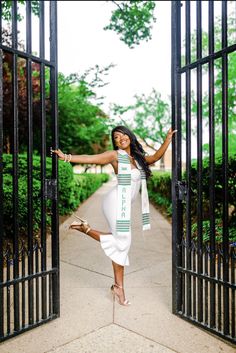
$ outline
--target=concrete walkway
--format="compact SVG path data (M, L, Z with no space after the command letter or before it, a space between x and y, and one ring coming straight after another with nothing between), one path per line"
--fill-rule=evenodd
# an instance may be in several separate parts
M177 317L171 313L171 225L151 206L151 216L152 230L142 233L140 216L141 212L140 200L136 201L134 209L133 237L130 255L130 266L126 267L125 284L127 298L133 303L130 307L125 307L113 302L109 290L113 280L113 273L110 259L106 257L99 244L88 236L73 230L67 231L67 227L73 220L72 216L60 227L61 271L61 314L60 318L23 334L1 344L0 353L95 353L169 353L173 352L186 353L232 353L236 351L233 347L201 329ZM112 185L112 181L103 186L80 207L77 212L80 216L88 219L91 226L100 230L107 230L107 226L101 210L101 198Z

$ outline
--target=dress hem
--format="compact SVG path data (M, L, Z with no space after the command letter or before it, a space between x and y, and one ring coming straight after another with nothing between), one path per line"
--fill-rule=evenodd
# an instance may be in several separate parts
M123 252L118 250L114 244L113 234L108 234L106 235L100 235L100 243L102 248L107 256L114 262L119 265L124 266L129 266L129 261L128 254L123 251ZM123 262L121 258L121 257L123 257Z

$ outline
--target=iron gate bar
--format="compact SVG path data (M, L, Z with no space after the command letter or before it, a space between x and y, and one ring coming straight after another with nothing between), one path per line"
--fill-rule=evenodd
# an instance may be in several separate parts
M224 280L215 278L212 278L208 275L204 274L200 274L192 270L188 270L184 268L179 268L178 271L185 274L190 274L191 276L198 277L198 276L202 279L207 281L207 282L220 284L222 286L226 286L228 288L235 289L235 285L233 283L225 282Z
M1 45L2 50L9 53L13 54L14 53L25 59L29 58L33 60L32 61L39 64L43 63L48 66L53 66L55 65L51 62L45 59L44 60L39 58L33 55L28 54L30 53L19 51L21 50L15 50L11 48L4 45Z
M46 120L45 107L45 67L44 63L41 63L40 68L40 94L41 116L41 244L42 248L41 255L41 271L45 271L47 267L46 258L47 247L46 246L46 201L44 197L45 191L46 167L46 125L45 118ZM43 59L45 58L45 48L44 15L44 2L40 2L40 58ZM46 313L47 311L47 288L46 277L42 276L42 291L41 295L42 305L42 318L45 319L47 315Z
M0 0L0 43L2 43L2 3Z
M189 69L186 72L186 125L186 161L189 167L191 166L191 104L191 73ZM185 61L186 64L190 63L191 59L191 47L190 43L191 39L191 29L190 16L191 6L190 2L186 2L185 7L185 18L186 22L185 33L186 42ZM186 217L186 239L187 255L186 253L187 268L191 270L191 254L189 250L191 247L191 219ZM187 275L186 279L187 293L187 315L191 315L191 295L192 297L191 288L191 276ZM187 210L191 210L191 196L189 192L187 192L186 207ZM187 183L189 189L191 184L191 173L190 168L188 168ZM183 289L183 296L185 297L186 288L184 284ZM185 251L184 246L182 251Z
M181 114L180 95L181 88L180 77L180 73L175 69L180 67L181 60L180 47L181 40L180 37L180 2L173 1L171 2L172 14L172 28L171 35L172 57L171 75L172 75L171 87L172 97L172 125L173 129L178 129L178 132L174 139L173 143L174 147L172 153L172 168L173 172L172 183L172 215L173 223L177 226L172 228L172 260L173 264L172 271L172 277L173 281L172 288L172 307L174 313L181 311L182 307L182 274L178 271L177 267L182 265L181 246L181 232L177 233L175 229L179 229L183 230L183 225L181 219L182 202L177 198L176 185L176 181L181 179L181 124L178 118Z
M55 16L57 16L57 3L50 1L50 61L45 60L44 25L44 2L40 2L40 57L32 56L32 13L31 2L27 1L25 5L26 23L26 53L17 48L18 43L17 36L17 1L12 1L12 8L12 48L8 47L1 42L0 73L0 182L0 342L58 317L60 312L59 307L59 226L57 202L58 198L54 197L52 204L52 253L51 269L47 269L46 252L46 203L48 199L44 197L46 158L46 129L45 82L46 66L51 70L51 95L50 99L53 107L51 117L53 124L53 137L55 145L58 146L57 120L57 107L53 106L57 103L57 57L56 53L57 47L57 29ZM13 141L14 145L11 151L13 155L13 210L14 214L13 229L13 253L8 245L6 252L3 247L3 126L2 50L11 55L12 59L11 68L12 73L13 105ZM28 137L27 142L27 204L28 208L27 225L27 247L23 242L19 248L18 199L18 179L20 175L18 168L19 139L18 98L18 62L24 58L26 65L27 122ZM34 62L40 66L40 99L42 132L41 137L41 176L43 176L41 192L41 213L42 223L40 241L34 242L33 229L33 107L32 66ZM57 165L57 160L53 160L52 175L56 190L58 196L57 184L56 182L58 174ZM28 305L28 321L26 317L26 305ZM6 266L4 270L4 256L6 260ZM3 7L0 1L0 13ZM25 293L28 289L28 299ZM13 326L11 320L14 315ZM0 27L2 28L2 15ZM13 277L11 270L13 264ZM13 298L13 310L12 307L12 296ZM6 302L6 309L3 308Z
M222 157L223 163L222 167L223 177L223 277L224 281L229 281L229 245L228 222L228 159L228 96L228 58L226 53L223 53L222 60ZM224 287L223 291L224 313L224 334L227 335L229 334L229 291L227 287ZM222 47L227 47L227 1L222 1Z
M0 50L0 283L4 282L3 281L3 63L2 61L3 57L3 53L1 49ZM4 335L3 334L4 326L4 318L3 295L3 288L0 287L0 336ZM1 11L1 6L0 9Z
M214 59L214 60L222 57L222 54L229 54L235 51L236 49L236 43L218 51L213 54L206 56L200 59L198 60L200 61L195 61L189 64L182 67L180 67L177 69L180 73L184 73L187 69L191 69L196 68L199 64L203 65L207 63L209 63L209 61Z
M2 44L2 28L3 30L2 23L2 1L0 1L0 41Z
M18 164L19 142L19 136L18 131L19 127L18 114L18 73L17 69L18 65L18 56L15 54L13 54L12 83L13 81L13 98L12 96L13 104L13 139L14 143L13 154L13 216L14 231L13 240L13 272L14 278L19 278L19 226L18 217L19 213L18 200ZM17 282L13 287L14 289L14 330L18 331L20 326L19 319L19 286ZM17 5L16 1L12 1L12 45L13 49L17 49Z
M196 14L197 56L195 61L191 63L191 58L189 52L191 45L190 28L191 2L185 2L185 54L185 61L184 66L180 68L181 46L181 1L173 1L172 6L172 121L172 127L179 130L173 142L172 163L172 195L173 215L172 242L173 252L172 256L173 264L173 312L179 316L223 338L235 343L235 248L229 247L228 210L228 110L228 55L236 51L236 44L227 47L227 2L223 1L221 11L222 23L221 27L222 35L221 41L222 45L221 50L215 52L214 43L214 1L208 1L208 56L202 57L201 1L196 2ZM216 246L216 217L215 206L216 198L215 184L216 180L215 163L215 108L214 104L215 84L215 60L220 58L222 77L222 162L223 189L222 193L223 203L223 244ZM208 96L209 150L209 176L210 236L209 242L203 244L203 221L205 220L203 212L203 184L202 180L203 166L203 133L203 106L202 77L204 64L207 64L208 74ZM191 237L191 180L191 96L189 96L193 68L197 71L196 81L197 85L197 219L197 247ZM181 131L182 120L181 113L182 96L181 87L181 80L185 76L186 117L186 180L181 180L181 171L182 165L181 146L182 142ZM180 188L186 183L186 198L181 195ZM186 201L186 217L183 218L183 205ZM186 234L183 233L183 219L185 222ZM231 264L231 272L228 271Z
M214 164L215 160L215 146L214 131L215 127L214 120L214 61L210 59L208 67L208 82L209 104L209 150L210 180L209 190L210 192L209 203L211 211L210 216L210 251L212 255L210 258L210 277L216 277L215 264L215 259L216 255L215 248L215 168ZM208 39L209 37L208 48L209 54L212 54L214 51L214 2L209 0L208 23ZM211 300L210 305L210 327L216 327L216 303L215 299L216 293L215 294L216 288L215 283L211 281L210 284L210 296Z
M203 231L202 222L203 218L202 199L202 134L202 66L197 64L197 193L198 197L197 208L197 231L198 235L197 240L197 253L198 273L203 273ZM197 41L197 62L202 58L202 13L201 2L197 0L196 5ZM198 320L203 322L203 282L201 278L198 278ZM208 282L205 282L205 302L208 303ZM207 321L208 314L206 310L205 315L205 321ZM188 217L191 218L191 213L192 212L188 213ZM206 309L209 305L205 305Z
M52 127L53 135L53 140L55 143L54 149L58 149L58 129L57 108L58 104L57 87L57 74L58 76L57 67L57 6L56 2L52 1L50 3L50 24L51 22L50 31L50 61L54 63L54 66L51 66L50 75L50 82L52 105L51 115L53 128ZM52 233L52 244L54 244L52 247L52 267L58 269L57 273L52 275L52 284L53 306L53 311L56 315L60 316L60 275L59 277L60 272L59 247L59 223L58 206L57 202L58 198L58 185L56 184L55 188L56 198L52 200L52 219L51 223ZM58 162L54 154L52 161L52 179L58 180ZM54 38L54 41L51 39Z
M232 319L232 337L235 337L235 321L236 319L234 314L236 309L235 306L235 289L231 289L232 297L232 305L231 303L232 316L231 321ZM235 260L236 256L234 257L232 253L231 256L231 262L232 260L231 269L231 277L232 283L235 283L235 272L236 262ZM233 254L233 250L232 248L232 252Z
M28 275L33 274L33 202L32 198L33 192L33 177L32 173L33 167L33 117L32 113L33 109L32 102L32 62L30 58L26 58L26 65L27 71L26 75L27 81L27 105L28 135L27 158L27 169L28 183L27 187L28 197ZM26 50L31 56L32 50L32 29L31 6L31 2L27 0L26 5ZM33 281L29 278L28 285L28 321L30 325L34 323L33 298Z
M28 275L24 277L20 277L16 279L10 279L2 283L0 283L0 288L3 288L8 287L14 285L14 283L22 283L28 281L28 279L33 280L33 279L41 277L42 273L45 276L49 275L53 273L57 274L57 270L56 268L52 268L52 269L41 272L37 272L30 275Z

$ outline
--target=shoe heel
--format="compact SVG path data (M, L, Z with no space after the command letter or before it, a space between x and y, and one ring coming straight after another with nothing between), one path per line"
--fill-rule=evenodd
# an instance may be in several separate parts
M111 299L113 302L114 303L115 303L116 297L115 293L113 288L111 287L110 291Z
M85 220L76 215L73 216L78 219L83 223L86 224L88 224L87 220Z

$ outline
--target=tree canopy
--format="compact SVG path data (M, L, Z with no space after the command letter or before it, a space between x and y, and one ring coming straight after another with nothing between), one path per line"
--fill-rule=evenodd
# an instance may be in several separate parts
M131 48L134 48L135 45L139 45L143 40L149 41L152 37L151 32L153 25L156 21L154 14L154 10L156 5L156 1L148 0L150 1L138 0L130 0L128 1L111 1L116 8L111 14L110 23L102 28L105 30L112 30L117 33L122 41ZM2 9L2 16L4 20L9 21L11 20L12 13L11 12L12 1L8 0L1 1ZM36 0L31 0L31 5L32 11L34 15L39 16L40 8L40 1ZM24 0L17 0L18 5L25 5L26 1ZM18 19L20 22L23 18L23 15L18 14Z
M157 2L153 1L132 0L130 1L112 1L117 8L113 11L110 19L110 23L104 27L104 30L112 30L116 32L119 36L121 41L128 45L128 47L132 48L136 45L139 45L141 41L145 40L147 41L152 39L151 32L153 25L156 21L154 14L154 10Z
M236 117L235 113L236 99L236 78L235 74L236 60L236 52L232 52L227 56L228 72L228 85L227 89L228 97L228 103L227 107L228 111L228 151L229 155L234 155L236 150ZM218 157L222 156L222 90L223 92L222 83L222 60L220 58L214 61L214 121L215 143L215 153ZM205 130L208 129L209 123L209 93L203 86L202 108L203 122ZM216 18L214 30L214 46L216 52L222 49L221 18ZM227 30L228 34L228 45L231 45L235 43L235 28L236 20L233 14L229 13L228 16L228 26ZM208 33L203 31L202 36L202 50L205 56L208 54ZM196 91L192 90L192 105L191 109L193 115L196 115L197 108L196 95ZM209 156L209 143L205 143L203 149L205 156ZM191 52L192 60L196 60L196 46L193 47ZM208 65L202 65L203 75L208 75ZM191 42L196 43L196 33L193 33Z
M89 70L84 74L80 76L76 74L66 76L60 73L58 77L58 96L60 148L75 154L90 154L103 152L109 146L108 123L109 117L104 113L100 106L101 97L97 97L94 91L95 86L101 87L104 83L102 77L112 65L103 69L98 66ZM94 72L94 76L88 82L88 76L92 71Z
M154 89L152 89L152 92L148 95L143 94L134 96L135 100L135 103L131 105L125 107L114 104L112 107L113 112L115 115L120 117L122 122L130 127L146 144L148 146L153 148L156 143L162 144L168 130L171 124L170 103L161 98L161 94ZM124 113L132 113L132 117L128 118L123 118Z

